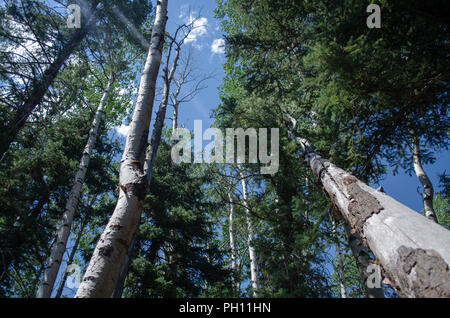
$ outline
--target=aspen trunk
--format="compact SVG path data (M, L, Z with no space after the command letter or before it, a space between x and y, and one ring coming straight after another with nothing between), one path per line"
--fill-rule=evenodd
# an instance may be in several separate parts
M243 201L246 212L246 217L248 232L248 240L250 263L251 279L251 283L253 291L253 296L254 298L258 297L258 268L257 264L256 253L253 242L254 236L254 232L253 223L250 216L250 212L248 202L248 198L246 178L244 176L242 172L240 172L241 180L243 191Z
M340 241L338 235L336 222L332 216L331 215L331 219L333 228L333 235L336 241L336 254L338 258L338 271L340 286L340 290L341 298L347 298L346 288L345 281L345 276L343 262L342 255L340 247Z
M61 279L58 289L56 293L55 298L60 298L62 294L69 272L68 273L68 268L73 262L73 260L78 249L79 243L84 232L84 230L88 222L88 217L85 217L77 235L74 245L69 256L63 276Z
M128 250L124 261L121 267L118 279L113 293L112 298L121 298L123 293L124 285L125 280L128 273L129 266L131 261L131 256L135 247L137 243L137 237L138 231L136 231L133 237L132 241Z
M234 231L233 227L234 227L233 221L234 223L234 207L232 199L231 192L229 192L228 195L230 205L229 222L229 237L231 253L231 260L232 278L232 282L233 290L234 288L237 292L239 291L237 287L238 285L236 281L238 280L236 261L236 249L234 239Z
M422 197L425 214L427 218L437 223L438 223L433 206L433 201L434 191L433 186L428 176L422 167L420 149L419 142L418 138L413 135L412 138L412 148L413 162L414 170L416 175L423 187L423 193Z
M152 176L152 171L158 148L161 140L161 136L168 104L169 98L170 89L170 85L176 70L179 57L180 50L180 46L177 45L176 52L172 66L170 72L166 68L164 79L164 84L162 98L160 106L155 121L150 143L147 149L145 159L144 172L147 176L148 185L150 185Z
M358 233L354 232L350 229L348 224L345 224L344 226L348 240L349 245L356 262L357 267L360 274L361 280L364 286L365 293L367 298L384 298L384 294L381 285L380 281L380 288L373 287L369 287L367 283L370 274L369 269L370 261L369 252L364 245L363 241Z
M334 165L316 153L313 148L306 139L295 136L296 128L296 120L286 113L293 125L289 130L289 137L297 142L303 148L305 160L318 180L343 217L349 222L353 230L357 232L375 255L391 285L401 297L450 297L450 276L449 272L450 256L450 231L412 210L385 194L370 187L352 175Z
M25 124L28 118L34 110L41 102L47 92L49 87L53 84L61 68L75 49L85 38L95 23L95 19L94 14L90 14L87 20L80 29L77 30L66 44L61 49L53 62L48 67L40 79L36 80L31 89L28 99L18 106L13 118L11 122L6 125L5 130L6 133L0 135L0 161L2 161L12 142L16 140L18 134ZM94 12L97 6L100 1L95 1L91 7Z
M146 161L144 168L144 172L147 176L147 182L149 187L151 183L152 171L158 148L160 143L163 126L167 108L171 82L176 69L179 56L179 46L176 51L176 55L170 72L168 75L167 69L165 72L163 94L161 103L158 111L153 130L150 143L147 148ZM112 298L120 298L123 292L123 287L131 259L131 253L133 252L136 241L137 231L134 235L123 264L121 268L118 280L113 293Z
M152 31L151 43L141 80L137 99L121 162L119 177L119 197L114 211L96 246L83 279L75 297L83 298L94 297L108 298L112 296L119 274L122 265L133 236L137 229L144 203L147 187L147 181L143 169L143 157L147 144L148 132L154 100L156 82L161 62L167 14L167 0L157 1L155 22Z
M37 294L37 298L47 298L51 297L52 290L60 267L69 237L74 216L82 190L82 188L92 152L96 142L104 107L114 81L110 80L100 102L99 106L96 112L89 135L79 166L79 168L75 176L73 184L57 234L56 243L52 250L39 288Z

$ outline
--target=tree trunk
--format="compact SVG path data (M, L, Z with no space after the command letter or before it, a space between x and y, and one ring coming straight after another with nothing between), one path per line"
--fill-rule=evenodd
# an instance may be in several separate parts
M51 297L52 290L63 258L70 232L74 216L82 190L82 188L92 152L96 142L104 107L113 83L114 81L110 80L100 102L99 106L94 117L89 135L79 166L79 168L75 176L73 185L67 202L65 208L61 223L58 230L56 243L51 252L44 275L37 293L37 298L47 298Z
M131 257L137 243L137 237L138 231L136 231L133 237L132 241L128 250L124 261L120 270L119 277L116 284L112 297L113 298L121 298L123 293L124 285L125 280L128 272L130 261L131 263Z
M83 234L89 218L88 219L87 215L83 221L78 233L73 247L72 248L71 252L67 261L66 267L64 271L63 277L61 278L60 282L55 298L60 298L62 294L69 273L68 270L69 266L73 263L73 260L78 249L79 243L81 239ZM92 206L97 197L95 196L92 202L91 206Z
M178 44L173 62L170 73L166 67L164 78L164 84L162 98L160 106L155 121L150 143L147 149L145 159L144 172L147 176L148 186L151 183L152 171L158 148L161 140L161 136L168 104L169 98L170 89L170 85L176 70L179 57L180 50L180 46ZM166 63L169 64L169 58Z
M346 288L345 281L345 275L343 263L342 255L340 247L340 240L338 235L336 222L330 212L330 214L333 228L333 235L336 241L336 254L338 258L338 270L340 286L340 290L341 298L347 298Z
M248 232L248 240L250 263L251 279L251 283L253 291L253 296L254 298L258 297L258 268L257 264L256 253L253 242L254 238L254 232L253 223L250 216L250 212L248 203L248 199L247 186L246 179L240 170L241 181L243 190L243 201L246 212L246 216Z
M361 237L358 233L352 232L348 225L349 224L343 224L347 235L349 245L356 262L357 267L360 274L361 280L364 286L365 293L367 298L384 298L384 294L380 281L380 288L373 287L369 287L367 283L370 275L369 268L370 263L371 265L370 259L369 252L365 246Z
M25 124L27 119L34 110L41 102L47 92L49 87L52 85L62 66L70 56L74 50L85 38L96 21L93 13L88 18L86 23L81 28L77 30L69 40L58 53L57 57L55 59L44 72L41 78L35 81L28 96L30 96L22 104L18 106L17 110L13 117L12 121L6 125L5 130L6 133L0 135L0 161L2 161L12 142L16 140L18 134ZM95 10L100 1L94 1L91 12Z
M416 175L423 187L423 192L422 199L426 217L434 222L438 223L433 206L433 201L434 191L433 186L428 176L422 167L420 150L419 141L416 136L412 135L412 150L414 170Z
M140 83L139 91L122 158L119 175L119 198L113 213L95 248L82 282L75 297L83 298L90 297L97 297L110 298L114 290L119 274L122 265L133 236L137 229L144 203L147 187L147 181L143 169L143 155L147 146L148 128L150 123L155 93L155 87L161 61L167 15L167 0L162 0L157 2L155 22L152 31L151 45Z
M348 220L353 230L357 232L375 255L391 285L401 297L450 297L450 275L448 271L450 260L450 231L403 205L387 195L370 187L352 175L337 167L316 153L313 148L306 139L295 136L297 121L286 113L293 125L289 130L289 137L297 142L303 148L305 160L318 180L343 217Z
M166 70L165 72L163 94L162 100L158 111L153 130L150 143L147 148L146 161L144 168L144 172L147 176L147 182L149 187L151 183L152 171L158 147L160 143L162 131L167 108L171 82L176 69L179 56L179 46L176 51L176 54L170 73ZM136 240L136 232L133 237L132 243L129 248L123 264L122 265L119 276L112 298L120 298L123 291L123 285L129 268L129 264Z
M237 280L239 279L238 276L236 262L236 249L234 239L234 231L233 227L234 217L234 207L231 192L231 188L228 194L229 201L230 205L229 222L229 237L231 253L231 258L232 280L233 291L239 292Z

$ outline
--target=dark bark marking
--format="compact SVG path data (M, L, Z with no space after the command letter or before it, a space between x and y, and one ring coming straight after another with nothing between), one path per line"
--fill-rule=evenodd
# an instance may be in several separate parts
M110 258L112 254L114 250L114 247L109 245L110 246L107 246L99 248L99 254L103 256Z
M144 201L146 195L147 189L146 184L147 186L147 181L145 176L144 176L140 178L138 182L129 183L125 185L124 186L126 194L130 193L138 198L139 201Z
M398 249L399 259L399 266L403 277L399 281L402 286L397 286L402 290L410 290L415 297L421 297L432 298L441 297L450 298L450 276L448 264L445 261L437 252L433 250L415 249L403 246ZM412 286L409 284L412 280Z
M347 176L343 178L343 183L347 190L349 197L350 202L348 207L349 215L349 219L353 228L359 233L363 236L363 227L367 219L373 215L378 213L384 208L375 197L366 191L361 188L357 183L358 179L352 176Z

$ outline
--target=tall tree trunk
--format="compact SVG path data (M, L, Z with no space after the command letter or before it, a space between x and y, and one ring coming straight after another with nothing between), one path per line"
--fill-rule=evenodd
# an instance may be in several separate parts
M176 69L179 56L179 47L176 48L176 55L170 72L170 74L166 68L164 78L164 84L162 100L158 111L153 130L150 143L147 148L146 161L144 168L144 172L147 176L147 182L149 187L151 183L152 171L158 147L160 143L162 131L167 108L171 82ZM132 252L136 243L136 239L137 231L134 235L123 264L121 268L118 280L113 293L112 298L120 298L123 291L123 286L128 270Z
M367 298L384 298L384 294L380 281L380 288L372 287L368 286L367 282L371 273L369 271L370 259L369 252L365 246L363 241L359 233L352 231L348 224L344 223L344 227L348 240L349 245L356 262L357 267L360 274L361 280L364 286L365 293Z
M166 67L164 78L164 84L162 98L154 125L150 143L147 148L145 160L144 172L147 176L147 181L150 186L152 175L152 171L158 148L161 140L161 136L168 104L169 98L170 89L170 85L178 65L179 54L181 49L180 45L177 45L176 51L172 66L170 72ZM169 62L169 57L167 60L167 65Z
M147 187L147 179L143 171L143 155L147 146L147 141L154 100L156 82L161 62L167 14L167 6L168 0L161 0L157 2L155 22L152 31L151 44L142 76L137 99L121 162L119 177L119 198L113 213L95 248L82 282L77 292L76 297L84 298L89 297L99 297L108 298L112 296L121 268L133 236L137 229L144 204Z
M340 247L340 240L338 234L336 222L334 218L330 212L330 217L332 222L333 230L333 235L336 241L336 254L338 258L338 271L340 286L340 290L341 298L347 298L346 288L345 281L345 275L343 263L342 253Z
M5 128L5 133L0 134L0 161L2 161L12 142L16 140L18 134L25 124L29 116L42 101L49 88L53 83L61 68L76 48L85 38L95 23L96 19L94 15L99 1L94 1L91 11L95 12L90 14L86 23L72 35L70 39L62 48L58 53L55 59L44 72L41 78L34 82L26 100L22 104L18 106L17 110L14 115L12 121L7 124Z
M424 170L422 166L420 150L419 141L417 137L413 133L412 138L412 150L413 162L414 170L416 175L423 187L423 192L422 199L426 217L434 222L438 223L438 222L433 206L433 201L434 191L433 186L428 176Z
M254 229L252 220L250 216L250 211L248 203L248 199L247 184L244 174L240 171L241 180L243 192L243 201L246 212L246 217L248 233L248 240L250 263L251 279L251 283L253 291L253 296L254 298L258 297L258 269L257 262L256 253L253 240L254 240Z
M75 241L68 259L64 273L60 281L58 289L56 293L55 298L60 298L61 296L69 274L68 269L69 267L73 262L76 252L77 252L80 241L84 233L84 230L87 225L89 218L86 216L83 221L79 230ZM95 196L92 201L91 206L92 206L95 201L97 197Z
M128 273L129 266L131 261L131 257L137 243L137 240L138 230L137 230L134 235L132 241L128 250L124 261L121 267L118 279L113 293L112 298L121 298L123 293L124 285L125 280Z
M63 258L70 232L74 216L82 190L82 188L92 152L96 142L104 107L113 83L112 78L108 83L95 115L89 135L79 166L79 168L75 176L73 185L67 202L65 208L61 223L58 230L56 243L51 252L44 275L37 293L37 298L47 298L51 297L52 290Z
M231 188L229 194L228 192L228 197L230 206L229 221L229 237L231 253L231 258L232 280L233 291L239 292L237 280L239 279L238 276L237 268L236 263L236 250L234 238L234 206L231 193Z
M359 233L377 258L392 286L401 297L450 297L450 275L448 271L450 260L450 231L405 206L382 192L377 191L350 174L321 157L314 149L306 139L296 136L297 121L293 117L286 113L293 125L289 127L289 137L299 143L304 152L305 160L318 180L343 217L348 221L355 232Z

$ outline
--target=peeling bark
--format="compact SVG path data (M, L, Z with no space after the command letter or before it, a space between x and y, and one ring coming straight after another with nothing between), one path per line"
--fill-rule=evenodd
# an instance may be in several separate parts
M47 298L51 297L54 284L61 265L69 236L74 216L82 190L91 155L96 142L104 107L113 84L113 80L109 80L107 87L103 95L94 117L88 139L81 158L78 170L75 176L74 181L62 218L57 234L56 243L52 250L39 288L37 294L37 298Z
M93 254L83 279L75 297L81 298L98 297L109 298L112 294L118 278L121 267L134 234L138 226L144 203L147 185L147 178L143 172L143 161L145 150L147 146L148 131L154 102L156 81L161 63L166 21L167 21L167 0L157 1L155 22L152 31L151 43L141 80L137 99L121 162L119 175L120 183L119 197L114 211L94 250Z
M419 278L413 274L405 274L403 267L407 264L406 259L400 252L402 247L407 248L424 250L440 258L444 264L450 264L450 231L400 203L382 192L375 190L345 171L337 167L316 153L308 141L295 135L296 129L296 121L293 117L286 113L293 125L289 129L289 137L297 142L303 149L306 162L336 207L344 218L350 222L353 230L360 234L363 240L375 255L390 283L402 297L424 297L424 292L416 286L420 284L429 286L430 290L441 295L448 295L450 291L448 283L450 279L447 275L440 275L441 283L437 286L432 275L423 275ZM426 268L425 258L416 258L418 268ZM440 271L445 271L441 266ZM436 290L438 287L441 291Z

